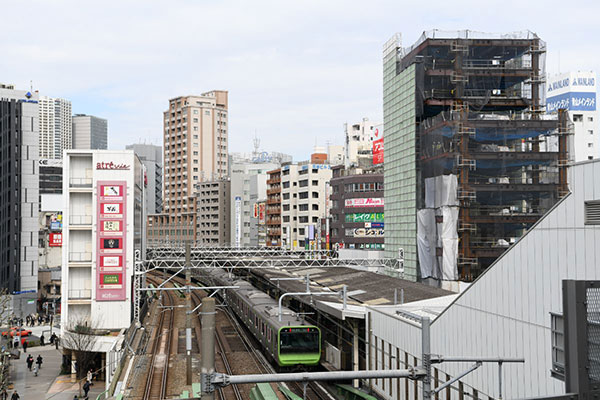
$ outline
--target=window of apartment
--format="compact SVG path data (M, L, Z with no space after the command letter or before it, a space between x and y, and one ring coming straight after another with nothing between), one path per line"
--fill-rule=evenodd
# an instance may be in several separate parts
M284 204L282 205L283 211L289 211L290 209L290 205L288 204Z
M283 222L289 222L290 218L289 216L284 216L283 218ZM284 229L284 233L286 233L285 231L285 227Z
M194 109L196 110L193 110L193 114L198 114L198 110Z
M588 160L593 160L593 156L588 156Z
M290 196L290 193L283 193L282 197L284 201L285 200L289 200Z
M593 133L593 130L588 130L588 133L591 135L593 135L594 131Z
M319 172L319 169L315 168L313 168L312 171L313 174L315 174Z
M313 186L317 186L318 184L318 180L312 180L312 184Z
M199 121L198 118L193 118L193 122L196 123L200 122Z
M210 116L210 111L209 110L205 110L205 113L204 114L208 116Z
M297 221L297 217L295 215L293 218L293 221Z
M312 192L312 198L315 199L319 198L319 193L317 192Z
M298 175L304 175L308 174L308 169L304 169L300 171L299 170Z
M312 210L314 211L318 211L319 209L319 205L317 204L313 204L312 206Z
M193 170L193 172L198 172L198 168L196 167L194 167Z
M304 240L300 240L298 241L299 247L305 247L305 242Z
M198 155L198 151L193 151L193 155L196 156Z
M193 129L194 131L198 131L198 127L196 126L194 126Z
M573 122L583 122L583 115L581 114L574 114L573 117Z
M303 228L299 228L298 230L298 234L302 236L304 236L305 233L305 229Z
M198 139L199 137L199 135L195 134L193 135L193 139Z
M193 162L194 164L198 164L198 160L194 159Z
M299 217L299 222L302 223L308 223L308 216L303 216Z
M299 187L307 187L308 185L308 179L304 180L299 181Z
M282 185L283 188L286 189L290 187L290 183L289 181L287 182L283 182Z
M307 204L300 204L299 207L299 211L308 211L309 207L309 205Z
M319 217L315 216L312 217L312 222L314 223L318 223Z
M594 118L593 120L593 117L589 116L591 117L588 117L588 121L590 122L593 122Z
M193 147L199 147L198 143L196 142L194 142L193 145Z
M593 147L593 143L588 143L588 148L592 148Z
M303 192L299 193L299 199L308 199L309 197L308 192Z
M297 194L295 192L293 195L293 198L297 198Z

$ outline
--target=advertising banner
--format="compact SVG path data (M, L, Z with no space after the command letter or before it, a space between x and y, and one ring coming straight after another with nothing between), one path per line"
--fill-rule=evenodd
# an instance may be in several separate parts
M373 164L375 165L380 164L384 162L384 142L383 138L373 142L373 150L372 148L373 156Z
M354 198L352 199L345 199L345 207L384 207L384 198Z
M555 112L560 109L566 109L572 111L596 111L596 103L597 81L595 72L591 71L578 71L551 76L548 81L547 92L546 111L549 113Z
M576 92L571 92L547 98L547 106L548 113L554 112L560 109L566 109L572 111L596 111L596 93Z
M61 222L57 221L53 221L55 222L50 222L50 230L55 231L61 231L62 227L62 226Z
M97 253L96 292L96 301L121 301L126 300L126 190L126 181L98 181L97 188Z
M240 247L241 245L242 226L241 215L241 197L236 195L235 200L235 243L236 247Z
M62 247L62 233L50 233L49 236L49 247Z
M384 213L353 213L345 215L345 222L384 222Z
M261 202L260 204L259 202L259 224L261 225L265 225L266 219L266 204L265 202Z
M383 237L384 235L384 229L374 228L355 228L353 229L347 229L346 232L346 236L353 237Z

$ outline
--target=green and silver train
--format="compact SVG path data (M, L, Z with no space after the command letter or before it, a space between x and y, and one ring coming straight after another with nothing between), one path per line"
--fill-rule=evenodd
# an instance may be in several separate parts
M211 274L215 281L221 284L239 286L239 289L227 289L225 295L230 308L250 331L260 343L264 351L279 367L284 369L318 365L321 357L321 336L320 329L316 326L308 324L301 319L290 309L282 307L281 322L278 313L278 302L246 281L242 280L231 281L227 277L227 272L212 270Z

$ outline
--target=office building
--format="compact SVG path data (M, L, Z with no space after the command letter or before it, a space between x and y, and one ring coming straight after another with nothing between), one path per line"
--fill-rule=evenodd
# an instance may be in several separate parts
M572 143L569 159L577 162L600 158L600 138L598 112L596 102L597 82L595 72L587 72L579 71L555 75L549 78L547 86L547 99L546 108L548 113L557 113L559 109L567 109L569 117L573 124L573 135L570 139ZM556 148L558 144L554 143L552 147Z
M162 211L163 166L162 159L162 147L149 144L142 144L140 143L126 146L126 149L133 150L145 166L146 172L145 183L146 181L146 196L145 211L147 215L161 213Z
M72 109L71 102L65 99L43 96L39 96L39 127L40 131L39 140L40 159L62 159L63 150L72 148L72 131L73 127L72 120Z
M254 208L258 201L265 198L267 187L268 171L278 167L278 164L272 163L247 163L230 164L230 173L231 187L230 198L231 210L230 225L232 245L238 247L258 246L258 230L251 227L254 214Z
M344 124L345 136L345 159L344 163L347 168L352 166L359 167L368 167L372 165L373 149L373 142L378 139L379 132L382 124L380 122L372 121L367 118L363 118L362 121L352 124Z
M72 117L73 126L72 131L72 148L80 150L95 149L104 150L108 148L108 120L89 115L81 114L77 114Z
M228 174L228 92L215 90L198 96L182 96L169 100L169 109L164 112L164 139L163 212L152 216L154 227L163 232L181 232L176 235L169 234L169 240L195 240L197 223L195 187L197 183L224 179Z
M223 180L201 182L197 184L197 191L196 208L198 213L197 218L197 233L196 242L204 246L229 246L231 242L231 185L229 179L221 179Z
M38 221L39 199L38 164L39 156L39 120L38 95L27 91L15 90L13 85L0 85L0 160L0 289L6 289L11 295L11 307L14 314L22 316L36 311L38 260Z
M383 171L381 167L364 170L357 168L346 169L343 165L332 167L332 177L330 182L331 192L330 198L331 212L331 235L330 242L334 247L342 249L380 250L384 248L384 196Z
M467 31L453 32L432 31L424 33L414 45L402 49L399 34L386 43L383 54L384 73L385 187L385 257L403 258L406 279L431 279L437 282L475 279L567 192L567 140L569 128L565 113L560 118L544 116L545 43L531 31L502 35ZM555 151L547 146L553 136L558 144Z

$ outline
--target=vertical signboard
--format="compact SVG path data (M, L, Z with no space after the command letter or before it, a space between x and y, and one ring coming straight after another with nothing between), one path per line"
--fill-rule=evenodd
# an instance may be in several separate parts
M259 208L259 225L265 225L266 221L266 204L265 202L261 202L258 204Z
M383 163L384 159L384 146L383 129L383 125L374 128L373 137L373 146L372 150L373 156L373 164L375 165Z
M241 197L236 195L235 200L235 241L236 247L240 247L241 245L242 226L241 215Z
M97 226L96 230L97 244L96 301L122 301L126 299L126 217L127 213L126 194L127 185L125 181L98 181L97 188Z

